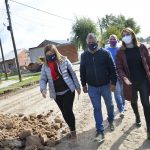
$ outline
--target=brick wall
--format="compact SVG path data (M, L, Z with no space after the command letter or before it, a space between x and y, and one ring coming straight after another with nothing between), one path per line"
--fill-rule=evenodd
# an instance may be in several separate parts
M23 65L27 66L28 66L28 65L30 62L30 58L29 58L27 53L25 49L23 50L22 50L18 56L19 65L21 66L25 66Z

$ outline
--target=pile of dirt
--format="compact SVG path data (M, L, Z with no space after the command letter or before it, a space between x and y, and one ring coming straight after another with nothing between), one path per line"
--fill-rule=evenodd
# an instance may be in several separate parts
M55 117L52 115L54 111L50 110L47 114L38 114L40 115L33 114L26 116L23 114L12 115L6 114L0 114L0 149L7 150L55 150L55 145L59 143L61 136L66 134L68 132L64 122L58 117L60 116Z

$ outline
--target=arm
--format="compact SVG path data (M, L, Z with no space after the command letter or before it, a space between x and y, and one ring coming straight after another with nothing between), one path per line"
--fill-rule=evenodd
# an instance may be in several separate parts
M131 83L128 78L125 72L124 68L128 66L124 66L123 61L123 52L120 50L117 51L116 60L116 66L117 72L119 76L119 77L122 81L123 82L127 84L128 85L132 84Z
M86 72L85 65L83 59L84 61L83 55L81 55L80 68L80 77L81 83L83 87L86 86Z
M108 51L108 61L110 76L111 84L114 85L116 85L117 79L116 69L115 64L112 57L111 53Z
M83 89L83 92L86 93L87 93L87 89L86 80L86 70L85 65L83 59L84 61L83 55L82 53L80 63L80 78Z
M67 59L66 58L67 62L67 67L70 72L70 73L72 77L72 81L73 80L77 91L78 90L80 89L80 85L78 79L74 70L73 67L72 63Z
M142 44L145 54L146 61L148 65L149 69L150 72L150 53L146 46Z
M40 84L40 91L43 92L41 91L46 91L47 81L48 81L47 76L45 70L45 63L42 67L41 72L41 76L39 84Z

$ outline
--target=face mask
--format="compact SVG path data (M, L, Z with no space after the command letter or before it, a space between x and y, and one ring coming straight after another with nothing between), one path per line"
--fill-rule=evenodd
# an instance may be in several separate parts
M47 61L55 61L56 57L56 54L51 54L53 55L47 55L46 57Z
M117 42L116 40L110 40L109 42L111 47L112 45L113 47L116 46Z
M88 48L92 51L96 50L98 46L98 43L91 43L93 44L88 44Z
M123 37L122 40L124 42L126 43L124 44L128 44L132 43L132 36L131 35L127 35Z

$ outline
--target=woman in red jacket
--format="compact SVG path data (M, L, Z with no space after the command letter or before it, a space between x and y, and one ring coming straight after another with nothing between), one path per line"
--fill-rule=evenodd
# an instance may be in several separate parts
M138 41L134 32L131 28L124 28L122 32L122 46L118 52L117 51L116 62L117 71L123 83L124 96L126 100L130 100L132 108L135 114L136 120L136 124L137 126L141 126L140 114L139 114L137 102L138 98L138 92L139 92L142 105L144 110L144 114L146 122L147 128L147 138L150 139L150 104L149 100L150 90L150 55L147 48L142 44L138 42Z

